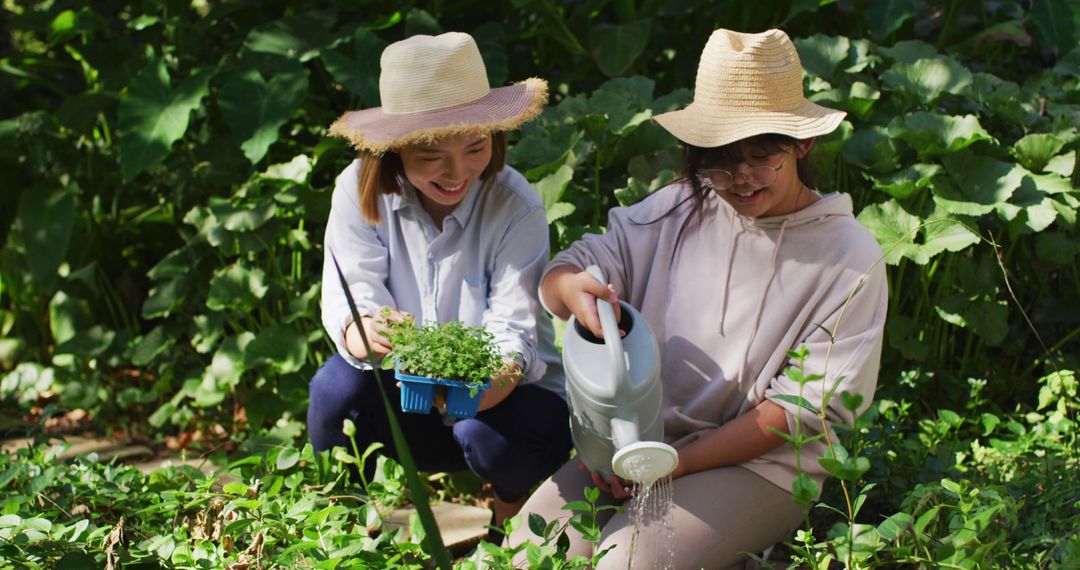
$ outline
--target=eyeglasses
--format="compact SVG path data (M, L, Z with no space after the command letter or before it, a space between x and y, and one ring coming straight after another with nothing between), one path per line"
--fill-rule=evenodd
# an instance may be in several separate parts
M742 176L746 184L752 187L756 190L770 185L776 180L777 172L784 167L788 155L785 154L779 165L775 167L764 165L749 167L748 172L734 174L726 170L717 168L697 171L697 177L702 186L712 190L726 190L734 186L735 176Z

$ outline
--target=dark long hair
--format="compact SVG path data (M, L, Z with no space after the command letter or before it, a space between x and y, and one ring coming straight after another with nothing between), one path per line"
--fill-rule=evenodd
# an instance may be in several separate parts
M673 214L689 202L691 211L684 220L677 235L673 255L677 250L685 231L692 222L701 222L704 216L705 203L711 191L703 186L695 173L723 163L734 164L741 162L745 159L742 149L745 143L762 147L770 152L778 152L794 148L799 139L780 134L766 133L713 148L699 147L683 143L682 148L682 177L675 182L688 182L691 189L690 195L677 203L670 209L655 219L647 222L637 222L643 225L655 223ZM809 159L810 153L797 160L796 166L799 179L808 188L814 188L814 175Z

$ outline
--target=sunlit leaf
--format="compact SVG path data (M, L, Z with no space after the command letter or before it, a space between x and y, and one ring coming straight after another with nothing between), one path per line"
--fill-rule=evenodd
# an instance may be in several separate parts
M201 69L196 71L176 89L172 89L170 77L163 60L156 60L136 76L121 99L118 111L118 123L121 170L125 180L131 180L138 174L163 160L171 151L172 145L183 136L187 129L191 112L198 107L209 90L209 82L217 70L211 69Z
M1032 171L1041 172L1049 162L1065 146L1065 141L1053 134L1029 134L1018 140L1010 151L1024 167Z
M858 219L876 238L884 251L885 261L889 264L894 265L904 258L912 259L921 265L929 260L921 254L919 245L915 241L921 220L903 209L900 204L893 200L882 203L874 204L863 209L858 215Z
M883 127L876 125L870 128L862 128L857 130L844 142L842 152L846 161L860 168L873 172L882 173L893 172L897 169L900 153L894 140Z
M905 199L910 198L929 185L933 177L942 172L942 166L935 164L917 163L905 168L901 171L889 174L882 177L873 179L874 187L899 199Z
M993 140L992 136L982 127L977 117L973 115L955 116L942 115L925 112L917 112L893 120L888 127L889 134L909 143L922 158L957 152L980 140Z
M958 94L972 82L972 74L968 69L951 57L941 56L932 59L921 59L912 64L896 63L882 75L883 84L889 89L906 92L922 105L929 106L944 94Z
M835 71L848 57L851 44L848 38L827 36L819 33L806 38L799 38L794 40L801 62L806 72L831 82Z
M245 349L245 365L268 364L281 374L286 374L298 371L302 368L307 356L308 347L306 334L288 325L273 325L259 331L251 342Z
M912 64L922 59L932 59L938 55L937 50L932 46L920 40L905 40L899 42L888 48L879 48L879 51L891 58L897 63Z
M206 303L208 308L215 310L226 310L246 312L254 308L256 302L264 296L268 290L265 273L259 268L250 269L238 262L218 270L211 281L209 294Z
M650 35L652 23L648 18L624 24L615 25L604 23L594 26L589 33L590 54L602 72L609 77L615 77L621 75L641 54L648 42Z
M280 127L288 120L292 113L303 101L308 89L308 79L303 69L296 64L283 62L270 80L265 80L259 71L252 67L232 75L222 87L218 101L235 137L246 157L253 163L259 162L273 143L277 141Z
M965 215L981 215L991 212L999 205L1005 203L1018 187L1027 173L1022 167L965 151L943 157L943 161L950 179L936 178L934 189L934 201L950 213Z

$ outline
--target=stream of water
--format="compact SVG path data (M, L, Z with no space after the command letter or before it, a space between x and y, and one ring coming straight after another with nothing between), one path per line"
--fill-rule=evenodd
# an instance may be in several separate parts
M653 551L658 553L654 569L670 570L673 568L675 530L671 523L671 514L673 503L673 488L670 476L665 476L659 479L639 481L634 481L628 512L634 526L628 559L628 570L635 570L634 557L640 540L648 539L653 545ZM633 465L627 465L627 474L650 473L651 469L644 465L635 470ZM642 531L647 529L650 531L643 536Z

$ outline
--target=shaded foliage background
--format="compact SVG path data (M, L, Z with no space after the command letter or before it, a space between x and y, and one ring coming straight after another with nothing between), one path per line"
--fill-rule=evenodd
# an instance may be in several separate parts
M1055 418L1049 439L1074 432L1076 377L1053 372L1075 368L1080 329L1080 234L1077 229L1080 98L1080 4L1074 0L961 2L953 0L829 1L553 0L388 2L357 1L208 3L145 0L141 2L5 2L0 13L0 340L0 406L32 419L74 409L88 410L99 425L155 440L180 432L214 432L232 441L304 414L308 378L332 350L318 319L322 232L334 178L353 156L343 142L325 138L326 127L344 110L378 105L378 55L388 43L420 32L467 31L477 37L493 86L538 75L551 83L553 98L545 114L513 135L510 162L534 182L546 205L556 251L587 231L601 231L610 206L635 202L674 178L679 167L677 145L650 117L689 102L699 53L714 27L752 31L781 26L797 41L811 99L849 111L843 127L817 144L818 188L852 192L860 219L880 239L889 264L890 312L880 386L881 404L851 440L874 461L868 477L884 488L876 509L898 508L915 486L961 472L972 439L1009 457L1030 453L1024 442L1003 437L1031 433L1008 414L1035 414L1037 426ZM1067 506L1078 500L1075 482L1051 499Z

